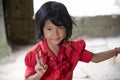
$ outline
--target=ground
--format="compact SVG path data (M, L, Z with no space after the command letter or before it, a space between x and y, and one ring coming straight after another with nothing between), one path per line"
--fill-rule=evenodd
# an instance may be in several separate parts
M120 80L120 55L118 55L116 64L113 63L113 58L110 59L99 63L91 63L93 62L87 63L79 62L76 67L74 71L74 75L73 80ZM34 45L28 45L26 46L17 46L13 49L13 53L14 61L8 64L1 64L0 67L0 80L24 80L24 72L25 70L24 59L26 52ZM89 38L85 39L86 43L86 49L91 50L89 51L97 52L105 50L111 49L115 47L120 46L120 37L110 37L108 38Z

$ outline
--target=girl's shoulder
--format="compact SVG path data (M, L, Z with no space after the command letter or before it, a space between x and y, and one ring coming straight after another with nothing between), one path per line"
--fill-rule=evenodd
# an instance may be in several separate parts
M79 50L84 49L86 45L84 40L82 39L78 39L76 40L68 40L66 46L67 47L72 49L73 50Z
M40 47L41 42L39 42L36 44L28 50L28 52L32 52L37 51Z
M40 45L39 47L40 42L36 44L29 50L28 51L25 56L25 59L24 60L26 65L30 67L31 67L35 66L36 62L36 58L35 57L39 50L40 50Z
M69 40L68 43L72 45L85 45L85 41L83 39L79 38L80 39L73 40Z

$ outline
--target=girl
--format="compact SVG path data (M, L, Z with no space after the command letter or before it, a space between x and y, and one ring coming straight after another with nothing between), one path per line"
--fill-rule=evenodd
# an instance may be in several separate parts
M79 60L80 61L87 62L87 63L91 61L96 63L102 61L106 60L114 56L117 56L120 52L120 48L115 48L115 49L102 52L95 54L85 49L85 44L84 40L80 39L75 41L70 41L69 38L71 37L72 33L72 28L74 23L65 6L61 3L53 1L49 1L42 5L41 7L36 14L35 19L37 27L38 32L38 36L42 40L38 43L26 54L25 61L26 66L25 77L26 80L72 80L73 71L75 67Z

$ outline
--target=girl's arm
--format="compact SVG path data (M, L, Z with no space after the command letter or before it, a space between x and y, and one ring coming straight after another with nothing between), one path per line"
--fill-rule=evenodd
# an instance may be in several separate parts
M109 50L107 51L101 52L94 54L92 60L91 61L96 63L99 62L106 60L114 56L115 56L115 53L116 52L116 56L120 53L120 47L118 48L116 48L116 51L115 51L115 49Z
M36 58L37 64L35 66L36 73L35 74L30 76L27 78L24 79L27 80L40 80L41 78L47 70L48 66L44 64L42 59L41 52L38 54L40 55L40 59L39 59L37 54L36 53Z
M38 63L35 67L36 73L35 74L30 76L24 79L27 80L40 80L42 76L43 76L47 69L47 65L42 66L39 64Z
M41 76L37 73L33 75L28 77L29 78L25 78L25 80L40 80Z

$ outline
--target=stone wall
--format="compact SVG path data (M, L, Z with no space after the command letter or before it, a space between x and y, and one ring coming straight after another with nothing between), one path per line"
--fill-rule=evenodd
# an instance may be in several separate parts
M3 63L7 63L13 60L13 58L11 54L11 46L10 48L7 42L5 29L4 22L3 11L2 0L0 0L0 64Z
M74 19L76 23L76 27L74 27L73 32L72 40L73 39L79 37L111 37L120 36L120 15L104 15L106 16L101 16L87 17L75 17Z

